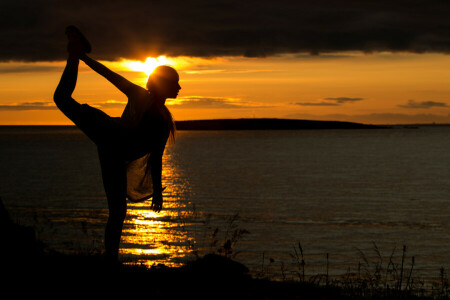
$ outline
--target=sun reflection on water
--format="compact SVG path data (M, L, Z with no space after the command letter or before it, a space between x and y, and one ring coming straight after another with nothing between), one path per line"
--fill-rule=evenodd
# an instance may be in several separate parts
M174 262L175 258L181 258L189 255L189 248L186 242L189 238L189 235L181 230L177 230L176 213L169 208L158 215L150 210L148 206L146 207L133 207L129 212L124 230L122 242L122 254L134 256L141 262L145 264L163 263L167 265L178 265L182 262Z
M159 213L150 210L151 200L141 203L128 203L127 218L124 225L121 244L121 256L128 257L133 261L149 266L160 263L170 266L178 266L182 264L191 253L190 245L195 244L193 232L186 230L186 219L192 212L189 208L189 203L186 199L186 192L189 188L187 182L183 180L178 180L184 176L180 176L181 170L177 169L171 158L170 151L165 157L162 176L163 184L166 188L163 194L164 200L163 210Z

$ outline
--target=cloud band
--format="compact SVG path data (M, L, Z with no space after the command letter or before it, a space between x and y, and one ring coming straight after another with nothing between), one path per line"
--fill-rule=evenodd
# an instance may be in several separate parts
M393 1L389 0L365 1L343 0L337 5L335 0L299 1L274 1L270 0L248 1L150 1L125 0L109 1L93 0L74 5L73 1L66 0L16 1L1 1L0 8L2 23L0 27L0 61L16 60L25 61L47 61L66 59L64 28L71 23L79 26L91 41L94 54L105 60L114 60L120 58L140 59L157 55L210 57L215 56L247 56L252 57L304 52L313 54L348 51L405 51L418 53L431 52L450 53L450 20L447 13L450 9L450 1L428 0Z

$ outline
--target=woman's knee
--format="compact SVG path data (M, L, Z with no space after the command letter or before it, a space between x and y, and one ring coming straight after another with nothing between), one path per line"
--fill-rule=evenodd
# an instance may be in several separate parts
M64 93L59 92L55 92L54 97L54 101L59 110L71 120L78 126L78 122L80 118L81 114L80 104L74 100L71 96Z
M57 95L56 91L53 97L54 102L59 109L61 110L61 109L60 105L61 106L64 100L62 99L64 99L62 95L58 94Z
M66 113L64 112L68 109L68 105L70 104L71 99L70 95L67 95L67 94L57 90L58 91L55 91L53 98L54 102L59 109L63 112Z
M113 219L114 220L122 222L125 220L126 216L127 208L125 200L125 198L123 202L122 201L113 205L109 205L109 217Z
M111 224L115 224L112 226L119 226L120 228L122 227L126 217L126 210L122 210L124 211L110 211L108 220Z

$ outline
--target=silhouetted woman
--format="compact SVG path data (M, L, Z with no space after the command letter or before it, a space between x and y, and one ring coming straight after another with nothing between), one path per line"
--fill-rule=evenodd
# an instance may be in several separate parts
M157 212L161 211L163 203L161 177L163 152L169 136L174 137L175 127L171 114L165 105L166 98L176 98L180 89L178 73L170 66L159 66L149 77L146 89L132 83L86 55L92 50L90 44L77 28L70 25L65 31L68 38L68 56L67 63L58 86L54 94L54 100L58 108L81 130L97 145L104 187L108 203L109 215L105 232L105 253L108 259L117 261L121 234L127 208L126 199L135 202L142 201L152 198L152 209ZM128 102L121 117L111 117L100 110L85 104L79 104L71 96L75 88L77 79L79 60L83 61L93 70L104 77L128 97Z

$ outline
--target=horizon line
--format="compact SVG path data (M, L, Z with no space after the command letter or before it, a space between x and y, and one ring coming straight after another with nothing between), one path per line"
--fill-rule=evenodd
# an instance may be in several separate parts
M280 118L217 118L215 119L203 119L181 120L175 120L175 123L180 122L190 122L213 121L236 120L281 120L298 121L321 122L326 122L347 123L364 125L383 126L450 126L450 123L428 122L430 123L382 123L378 124L368 123L364 123L351 121L333 120L322 120L302 119ZM76 127L76 124L0 124L0 126L4 127L9 126L43 126Z

